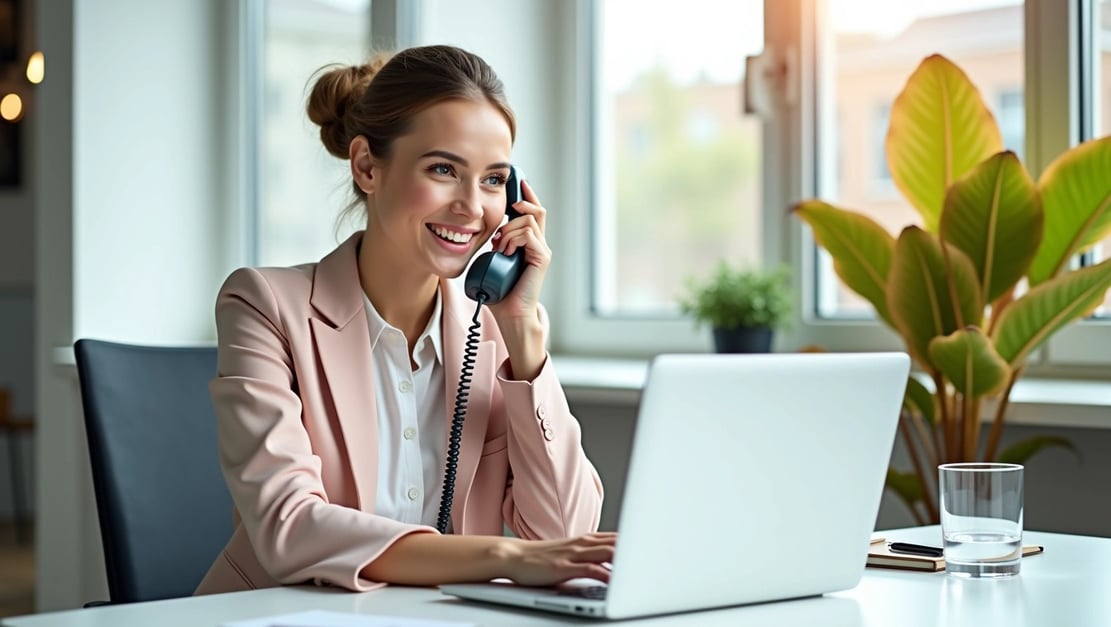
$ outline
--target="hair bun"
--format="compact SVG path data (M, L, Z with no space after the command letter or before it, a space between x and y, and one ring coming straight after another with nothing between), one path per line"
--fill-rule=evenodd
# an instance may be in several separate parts
M320 127L320 134L322 142L329 153L339 158L347 159L351 137L346 127L345 118L346 114L362 97L376 74L391 59L389 54L377 54L365 63L351 66L328 65L317 71L327 70L316 81L308 98L307 111L309 119Z

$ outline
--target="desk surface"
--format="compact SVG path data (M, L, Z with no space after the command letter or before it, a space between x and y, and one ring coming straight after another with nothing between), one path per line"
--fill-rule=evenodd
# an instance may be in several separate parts
M855 589L809 599L626 621L614 624L626 625L723 626L821 625L833 627L944 626L951 627L1004 625L1008 627L1067 625L1073 627L1111 625L1111 539L1045 533L1027 532L1024 542L1045 545L1046 553L1025 559L1020 576L1000 581L961 580L944 574L868 569ZM440 594L436 589L394 587L361 594L322 588L290 587L155 602L67 611L5 619L2 624L11 627L128 627L132 626L191 627L216 626L228 621L315 609L472 622L489 627L530 625L607 624L585 619L463 602ZM937 544L940 540L937 526L883 532L888 539Z

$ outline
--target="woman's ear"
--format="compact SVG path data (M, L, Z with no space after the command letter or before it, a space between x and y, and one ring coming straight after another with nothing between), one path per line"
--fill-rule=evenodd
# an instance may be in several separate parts
M352 139L349 145L349 157L353 179L356 185L365 193L369 195L373 194L377 182L372 174L375 162L369 148L369 144L365 136L359 135Z

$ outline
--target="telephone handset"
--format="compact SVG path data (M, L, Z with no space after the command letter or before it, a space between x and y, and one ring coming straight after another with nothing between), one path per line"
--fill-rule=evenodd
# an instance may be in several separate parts
M510 293L526 267L525 250L519 247L511 256L492 251L484 253L474 260L464 281L465 294L478 303L469 329L464 351L463 362L454 407L446 459L443 488L436 526L440 533L447 533L456 478L461 437L470 385L478 349L480 324L479 317L482 305L497 303ZM520 173L512 165L506 183L506 214L509 220L520 216L512 206L523 198Z
M464 282L464 291L469 298L485 304L494 304L503 299L511 290L525 269L526 264L523 248L518 248L511 256L492 251L482 254L472 263ZM510 221L521 215L512 206L523 198L519 173L512 165L505 185L506 193L506 215Z

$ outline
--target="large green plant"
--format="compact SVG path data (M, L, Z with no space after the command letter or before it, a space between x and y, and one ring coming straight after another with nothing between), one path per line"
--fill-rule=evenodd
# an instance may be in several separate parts
M924 59L893 103L886 143L887 162L896 186L921 217L922 226L906 226L896 239L869 217L816 200L805 201L792 208L832 257L836 272L846 285L870 302L880 318L903 338L909 355L933 384L933 392L912 376L909 380L899 427L914 471L889 470L887 485L899 495L920 522L936 521L936 464L957 461L992 460L1022 462L1046 446L1072 446L1062 438L1041 435L998 451L1010 392L1032 352L1058 329L1095 310L1111 285L1111 260L1074 270L1070 261L1111 232L1111 136L1087 142L1060 154L1035 183L1014 153L1003 150L999 129L980 94L962 70L940 54ZM991 420L985 441L981 442L982 421ZM994 402L993 416L982 416L988 400Z

